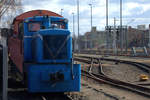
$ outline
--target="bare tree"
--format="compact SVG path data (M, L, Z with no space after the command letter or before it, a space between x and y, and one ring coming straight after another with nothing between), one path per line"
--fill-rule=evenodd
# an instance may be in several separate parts
M20 0L1 0L0 3L0 27L4 28L2 27L10 28L11 26L11 24L14 18L15 17L21 13L23 12L22 5L22 1Z

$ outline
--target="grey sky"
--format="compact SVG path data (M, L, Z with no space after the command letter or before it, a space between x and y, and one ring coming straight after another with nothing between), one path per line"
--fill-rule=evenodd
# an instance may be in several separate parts
M97 26L97 27L99 30L104 29L105 25L105 0L80 0L80 34L84 34L85 32L90 30L90 8L88 4L91 3L93 4L93 26ZM72 12L76 13L75 14L76 19L75 19L77 22L76 9L76 1L78 0L24 0L23 3L24 7L24 11L26 11L38 9L43 9L50 10L52 11L60 14L61 9L65 9L63 11L63 16L69 19L69 27L72 32ZM123 0L123 24L125 25L134 19L129 25L135 26L139 24L146 24L148 27L148 25L150 22L150 13L149 15L150 9L150 1L148 0ZM113 25L113 18L115 17L119 20L119 1L121 0L109 0L109 19L110 17L109 24L112 25ZM119 26L119 22L118 20L117 23ZM77 32L77 26L76 28L76 34ZM76 22L75 24L77 24Z

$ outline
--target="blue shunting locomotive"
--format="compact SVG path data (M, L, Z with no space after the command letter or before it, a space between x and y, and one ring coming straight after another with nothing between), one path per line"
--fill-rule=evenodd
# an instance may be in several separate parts
M23 41L21 45L23 50L22 49L23 57L23 65L22 72L28 88L28 91L33 93L40 92L63 92L80 91L80 82L81 72L80 65L78 64L74 64L73 62L72 49L72 40L70 31L68 29L68 20L62 17L52 16L44 15L46 16L34 16L25 18L24 20L18 27L23 29L19 32L20 36L20 37ZM11 55L12 46L11 45L9 50ZM13 57L10 57L14 62Z

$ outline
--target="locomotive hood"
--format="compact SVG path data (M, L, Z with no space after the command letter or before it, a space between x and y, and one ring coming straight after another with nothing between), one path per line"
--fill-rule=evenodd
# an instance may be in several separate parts
M45 30L40 30L37 32L36 33L36 34L47 35L70 35L71 34L70 31L62 29L43 29Z

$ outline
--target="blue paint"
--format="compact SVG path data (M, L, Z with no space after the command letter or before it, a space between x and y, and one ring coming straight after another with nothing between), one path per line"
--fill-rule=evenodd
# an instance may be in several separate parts
M65 21L66 19L59 17L58 17L57 17L35 16L37 17L31 17L24 20L24 63L31 63L29 64L24 64L25 69L26 69L28 85L28 91L33 93L38 92L65 92L80 91L80 82L81 72L80 65L76 64L73 65L73 73L71 73L72 71L71 66L72 68L72 40L70 31L68 29L68 22ZM41 29L35 32L29 31L28 28L29 30L28 23L38 22L43 28L43 25L45 29ZM53 26L53 25L58 24L59 27L59 23L61 23L61 25L64 25L64 29L62 29L58 27ZM76 76L74 77L76 78L72 79L72 75Z
M28 68L28 91L31 92L61 92L79 91L80 91L80 78L81 74L80 65L76 64L74 64L74 68L73 73L75 77L76 78L72 79L70 70L70 66L69 65L65 65L61 64L62 65L29 65ZM64 74L64 80L59 82L59 81L55 83L52 82L50 78L50 74L58 72L59 71Z

